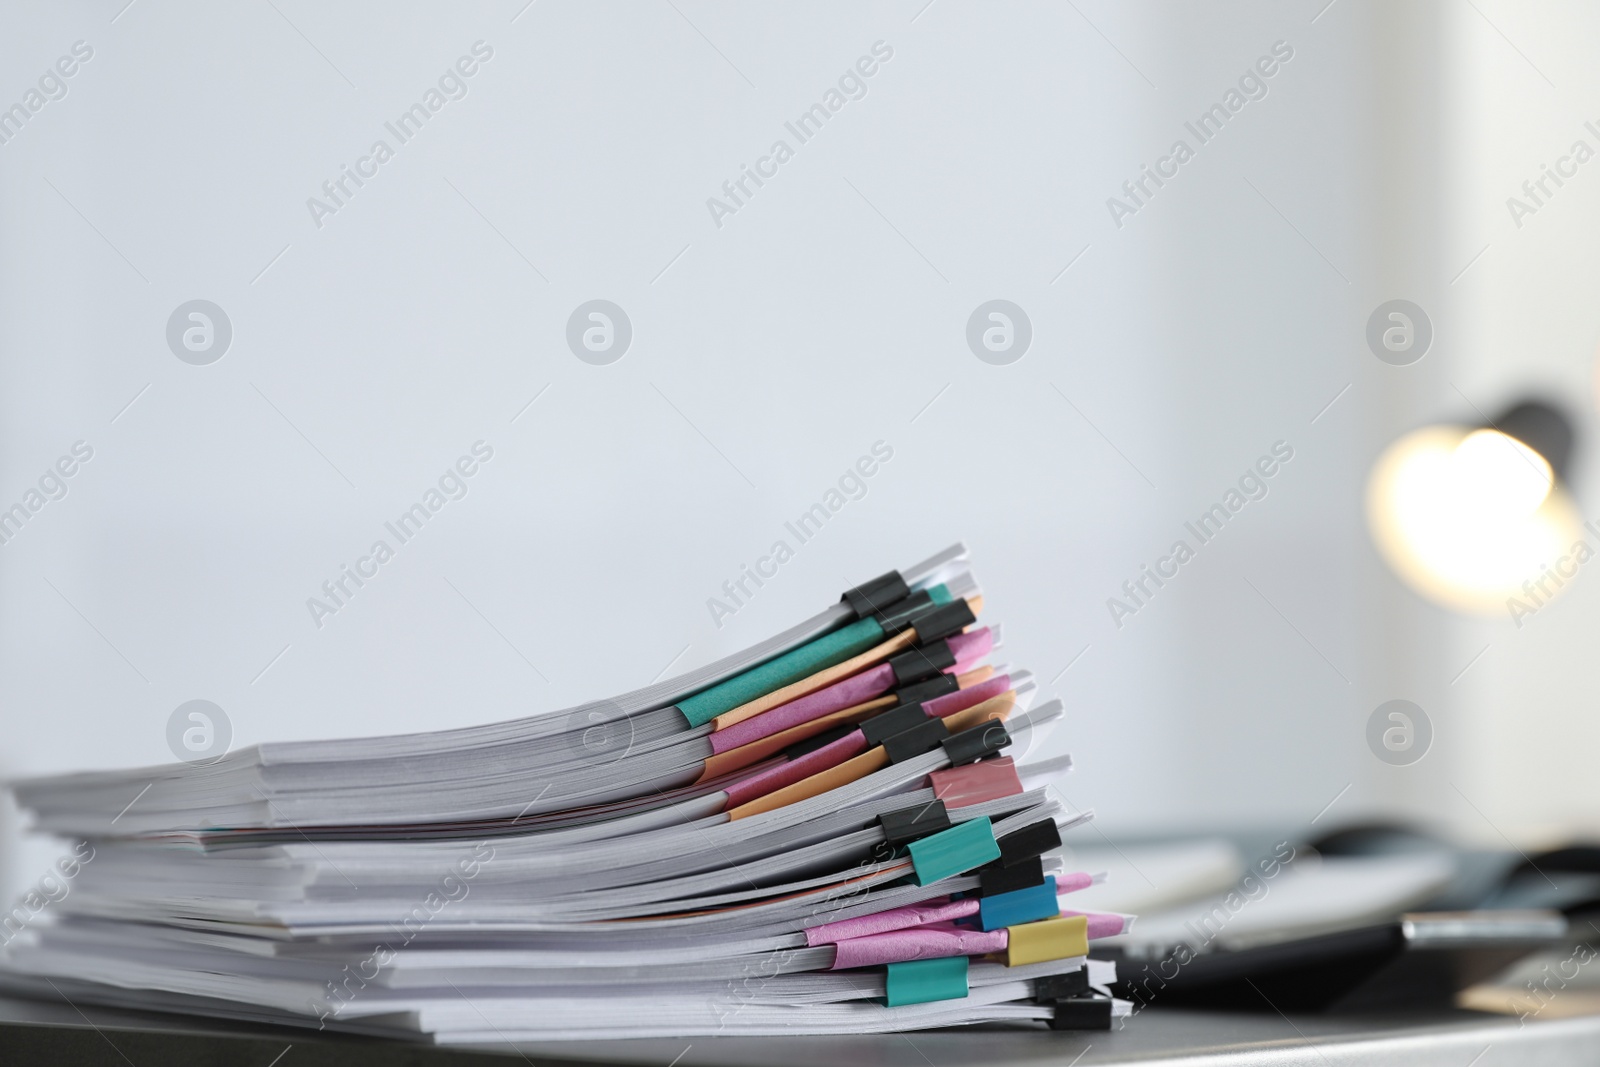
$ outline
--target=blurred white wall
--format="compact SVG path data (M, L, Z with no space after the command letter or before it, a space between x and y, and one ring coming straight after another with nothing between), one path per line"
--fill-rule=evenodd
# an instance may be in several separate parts
M1455 59L1449 78L1448 132L1453 163L1448 183L1451 238L1447 254L1455 264L1482 255L1454 286L1453 313L1457 318L1450 380L1432 397L1438 412L1460 413L1463 394L1486 407L1527 391L1566 399L1580 436L1573 480L1579 509L1586 521L1600 520L1600 463L1596 463L1595 362L1600 316L1595 296L1600 260L1593 236L1600 225L1600 161L1575 162L1575 141L1600 155L1600 83L1588 45L1600 30L1600 12L1588 5L1501 5L1453 9L1444 23ZM1600 722L1594 714L1600 667L1592 649L1600 617L1600 590L1586 565L1553 601L1517 626L1509 615L1455 626L1455 654L1463 665L1481 652L1481 658L1459 684L1458 727L1468 740L1455 799L1461 830L1493 845L1512 839L1533 844L1560 840L1575 829L1600 834L1600 789L1596 789L1593 760L1600 751ZM1557 167L1570 175L1559 184L1544 175ZM1600 549L1600 537L1583 532L1591 548ZM1545 182L1530 198L1523 183Z
M12 775L168 760L166 722L193 698L227 711L237 747L266 739L423 730L565 707L705 661L785 627L845 587L964 538L972 546L992 618L1005 622L1005 658L1063 697L1072 711L1050 750L1071 750L1079 768L1063 782L1108 833L1308 823L1321 826L1376 810L1450 820L1449 782L1522 820L1544 820L1570 798L1517 808L1519 788L1549 757L1500 710L1531 674L1558 691L1577 649L1580 594L1453 676L1476 645L1381 570L1359 513L1370 460L1391 435L1455 407L1442 382L1491 397L1535 366L1567 386L1588 369L1580 287L1556 282L1550 251L1593 196L1575 188L1540 238L1506 233L1493 197L1578 125L1585 72L1557 18L1518 28L1567 80L1571 117L1478 29L1362 3L1233 4L1223 10L1101 4L11 5L0 34L1 103L21 99L83 40L94 55L0 148L0 500L9 506L78 440L95 455L0 551L1 772ZM453 502L320 629L305 606L478 440L495 452ZM880 440L894 450L870 483L720 630L705 603ZM1366 748L1366 719L1394 696L1437 708L1437 751L1408 769L1381 765ZM1371 310L1395 296L1436 306L1439 342L1422 364L1394 369L1366 349ZM192 299L220 305L232 322L226 354L207 366L184 363L168 348L168 316ZM565 341L569 315L594 298L627 311L633 338L624 357L597 367ZM967 319L982 302L1023 307L1033 328L1017 362L980 362L966 342ZM1204 547L1184 531L1280 441L1294 455ZM863 93L804 144L785 128L878 47ZM1197 552L1138 612L1115 623L1106 603L1186 537ZM400 145L394 122L476 43L493 54ZM395 154L318 225L306 203L382 137ZM784 138L795 151L733 214L715 220L706 202ZM1148 183L1132 215L1107 208L1176 142L1194 151L1159 188ZM1238 111L1205 144L1185 126L1239 91ZM1482 78L1481 50L1549 134ZM1543 695L1560 730L1582 716L1577 696ZM37 865L10 829L12 882ZM1496 243L1453 289L1449 278L1484 240ZM1478 194L1461 168L1506 168ZM1525 139L1515 161L1500 159L1499 129ZM1586 247L1558 275L1593 277Z

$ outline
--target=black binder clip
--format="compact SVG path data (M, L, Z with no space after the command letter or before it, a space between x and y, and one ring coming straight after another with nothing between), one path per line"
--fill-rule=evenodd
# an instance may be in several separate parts
M842 594L841 601L849 605L859 620L890 607L911 594L911 590L898 571L891 571Z
M961 766L997 753L1011 743L1004 723L991 719L953 735L949 735L942 743L952 767Z
M928 591L917 591L901 600L873 613L885 635L892 636L911 626L915 617L937 606Z
M949 603L930 607L912 615L908 624L916 630L919 645L943 639L959 633L977 620L966 599L958 599Z
M949 828L951 824L946 808L942 801L935 800L928 803L882 814L879 818L886 840L892 846L898 847Z
M1017 866L1039 857L1062 844L1059 828L1053 820L1045 819L1003 836L996 841L1001 851L1000 865L1006 867Z
M924 721L908 729L885 738L882 743L885 753L893 765L937 749L949 740L950 736L943 720L924 717Z
M883 743L887 738L912 729L925 723L939 721L930 718L918 703L905 703L863 721L859 727L869 747Z
M1087 966L1082 966L1072 971L1036 979L1034 1000L1039 1003L1049 1003L1079 997L1090 993Z
M896 689L893 694L899 704L919 704L956 691L960 688L957 678L950 673L939 673L930 678Z
M896 686L902 687L928 679L955 665L956 659L946 640L918 645L890 657L887 661L894 675Z
M1111 1030L1113 998L1097 995L1070 998L1054 1002L1054 1015L1048 1024L1052 1030Z
M1031 860L1008 866L999 861L993 862L979 869L980 887L980 896L985 897L997 896L1008 892L1035 887L1044 884L1045 877L1041 857L1035 856Z

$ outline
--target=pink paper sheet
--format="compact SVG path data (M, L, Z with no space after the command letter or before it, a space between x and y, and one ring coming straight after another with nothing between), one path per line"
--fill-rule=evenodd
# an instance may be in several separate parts
M936 922L915 927L884 931L837 941L833 970L870 966L921 959L966 955L971 956L1003 951L1008 945L1010 931L1006 928L985 932L956 926L947 922ZM1062 915L1084 915L1087 919L1087 938L1092 940L1121 934L1125 925L1123 915L1065 911Z
M813 947L823 944L948 921L977 914L980 907L976 898L927 904L916 904L809 928L805 932L808 945Z
M1011 687L1009 674L1001 674L967 688L942 695L924 703L924 707L930 716L944 718L1008 691Z
M724 810L750 801L832 767L866 751L866 742L860 731L854 731L848 735L792 761L775 766L736 783L726 789L728 800Z
M805 931L808 946L816 946L886 932L949 922L977 914L980 904L975 897L910 905L877 913L815 926ZM1092 884L1092 875L1085 872L1055 874L1058 895L1086 888ZM1121 916L1111 916L1117 920L1120 932ZM1090 914L1075 912L1064 912L1064 914Z
M905 929L842 941L837 944L833 970L877 965L912 960L967 955L978 955L1005 950L1008 942L1008 930L1002 929L988 932L954 927Z
M1064 910L1060 913L1065 916L1085 915L1088 919L1087 937L1092 940L1119 935L1124 932L1126 922L1124 916L1111 913L1098 913Z
M894 680L893 672L887 664L881 664L834 684L713 733L710 738L714 755L725 752L827 714L873 699L888 691Z
M949 647L958 667L964 662L969 663L986 655L993 649L993 634L991 629L985 626L969 631L952 635L948 640Z

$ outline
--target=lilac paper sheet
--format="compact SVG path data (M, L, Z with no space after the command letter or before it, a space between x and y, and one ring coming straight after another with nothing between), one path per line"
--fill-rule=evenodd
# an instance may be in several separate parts
M836 944L836 957L831 969L837 970L913 960L964 955L968 956L1004 951L1008 942L1008 932L1004 929L988 932L945 926L899 930L846 940Z

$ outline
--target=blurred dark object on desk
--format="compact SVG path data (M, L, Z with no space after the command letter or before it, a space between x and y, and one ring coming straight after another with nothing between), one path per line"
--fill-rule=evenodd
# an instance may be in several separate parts
M1530 954L1552 954L1566 978L1542 979L1565 990L1576 980L1572 937L1600 933L1600 848L1580 844L1528 857L1519 853L1463 849L1401 825L1366 824L1344 828L1295 846L1283 841L1252 863L1243 863L1233 889L1199 896L1142 917L1131 933L1115 940L1119 994L1141 1005L1157 1003L1232 1010L1378 1012L1452 1005L1520 1012L1553 999L1529 988L1517 996L1501 996L1502 975Z

